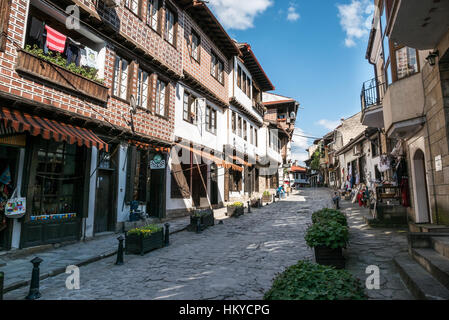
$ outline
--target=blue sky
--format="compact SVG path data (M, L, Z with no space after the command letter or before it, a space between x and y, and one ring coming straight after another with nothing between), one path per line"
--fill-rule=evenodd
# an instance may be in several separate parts
M294 98L300 102L301 106L296 124L296 133L321 137L339 124L341 118L346 118L360 111L360 91L363 82L373 77L373 67L364 59L372 17L373 1L367 0L298 0L294 1L278 0L210 0L210 6L231 37L241 42L249 42L262 66L276 88L276 93ZM293 146L294 157L302 162L306 157L305 149L313 141L295 136Z

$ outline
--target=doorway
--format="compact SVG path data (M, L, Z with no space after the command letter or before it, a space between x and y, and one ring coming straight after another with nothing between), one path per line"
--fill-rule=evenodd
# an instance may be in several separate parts
M211 195L210 200L212 205L218 205L218 192L219 194L218 185L218 169L216 164L212 164L211 166L210 173L210 178L211 184L210 189L211 189L210 193Z
M11 239L12 235L13 219L6 218L4 214L4 210L7 201L11 196L17 184L17 174L19 154L19 149L17 148L6 146L0 146L0 251L8 250L11 249Z
M114 205L113 188L114 184L113 177L114 170L98 169L97 184L95 205L94 228L94 232L99 233L109 231L111 231L113 227L114 215Z
M149 216L157 218L164 218L164 200L165 194L164 190L165 186L165 170L159 169L152 169L150 172L150 191L149 200L150 198L149 205Z
M414 176L414 183L416 191L415 203L416 211L416 223L430 223L431 221L430 217L429 202L427 186L426 172L425 165L425 157L423 151L419 148L415 153L413 158Z

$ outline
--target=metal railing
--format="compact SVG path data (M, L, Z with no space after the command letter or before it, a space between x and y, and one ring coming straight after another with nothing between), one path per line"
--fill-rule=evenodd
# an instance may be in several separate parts
M361 103L362 111L372 106L376 106L381 105L383 100L386 89L386 84L379 76L378 78L374 78L363 83L362 87L361 96Z

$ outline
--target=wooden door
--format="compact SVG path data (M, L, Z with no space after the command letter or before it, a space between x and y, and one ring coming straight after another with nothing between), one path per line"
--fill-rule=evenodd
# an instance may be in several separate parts
M114 183L113 182L113 170L98 169L97 181L97 185L95 205L94 228L94 233L99 233L112 230L113 220L114 215L113 212L113 192L112 192Z
M164 218L164 214L165 208L164 204L165 194L165 170L159 169L155 169L150 171L150 192L149 199L150 197L149 206L149 215L153 217L160 218Z

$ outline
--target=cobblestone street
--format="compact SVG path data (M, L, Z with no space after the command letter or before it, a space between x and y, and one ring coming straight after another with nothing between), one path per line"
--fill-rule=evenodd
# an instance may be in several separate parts
M301 259L313 259L313 251L305 245L304 232L311 222L310 215L316 210L331 206L330 192L326 189L309 189L303 190L283 201L258 209L237 219L226 219L223 224L218 224L199 234L184 231L171 236L171 246L143 255L126 255L124 266L114 266L115 257L111 257L80 268L81 290L69 290L65 288L66 274L61 275L41 281L42 299L237 299L261 299L270 286L275 275ZM378 229L370 229L363 224L363 220L351 204L345 203L351 228L351 242L346 254L348 258L347 269L364 281L366 267L371 264L379 265L381 269L381 290L368 292L370 297L376 299L411 299L392 264L391 259L396 252L406 250L406 240L405 233ZM5 294L5 299L24 299L29 288L22 288Z

